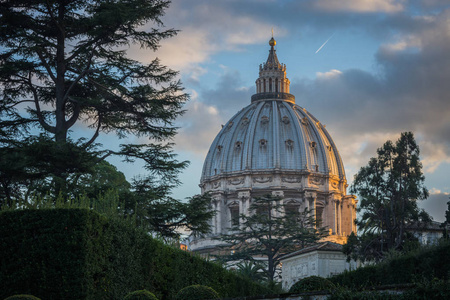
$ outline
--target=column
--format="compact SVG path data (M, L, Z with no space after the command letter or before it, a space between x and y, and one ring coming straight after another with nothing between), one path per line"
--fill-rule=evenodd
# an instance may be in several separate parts
M223 213L221 207L221 202L220 199L217 203L217 210L216 208L217 214L216 212L217 225L216 232L217 234L221 234L222 232L222 215Z

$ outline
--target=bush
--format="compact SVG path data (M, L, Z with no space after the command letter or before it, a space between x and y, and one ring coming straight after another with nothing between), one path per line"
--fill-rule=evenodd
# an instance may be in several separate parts
M219 299L219 294L213 289L207 286L201 285L191 285L180 290L176 296L176 300L200 300L215 299Z
M43 209L41 210L24 210L0 212L0 285L0 300L15 294L25 293L37 295L46 300L55 300L59 299L72 300L121 299L134 290L144 289L152 291L158 299L173 299L179 290L194 283L210 286L224 297L250 296L271 293L267 288L190 253L164 245L125 220L109 219L93 211L85 209Z
M14 295L7 298L4 300L41 300L41 299L32 295L28 295L22 294L24 295Z
M450 268L450 243L444 241L437 245L433 246L428 246L413 252L407 253L397 257L393 257L383 262L376 265L371 265L357 269L353 271L347 271L329 278L334 284L344 286L353 289L360 290L371 286L413 283L418 278L423 278L429 280L435 278L444 280L448 280L450 276L449 272Z
M158 298L152 293L146 290L139 290L130 293L126 296L125 296L124 300L148 300L146 299L153 300L158 300Z
M299 293L303 292L316 291L331 290L335 289L335 285L330 281L328 279L316 276L311 276L306 278L302 279L294 284L290 289L289 292L292 293Z
M353 292L349 290L343 290L334 293L326 300L413 300L419 298L408 298L401 294L390 293L384 292L369 291L361 292Z

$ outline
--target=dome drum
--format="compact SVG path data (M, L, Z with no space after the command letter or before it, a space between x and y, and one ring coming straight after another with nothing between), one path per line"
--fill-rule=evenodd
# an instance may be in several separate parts
M291 94L287 93L277 92L267 92L263 93L260 93L252 95L251 100L252 103L256 101L267 100L279 100L277 99L288 101L294 103L295 103L295 96Z

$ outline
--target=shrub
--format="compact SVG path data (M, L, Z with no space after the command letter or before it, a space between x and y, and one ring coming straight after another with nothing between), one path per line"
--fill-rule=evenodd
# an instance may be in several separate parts
M332 277L330 279L334 284L344 286L353 289L360 290L371 286L396 284L413 283L418 278L423 278L429 280L434 278L448 280L450 276L450 257L448 254L450 250L450 243L444 241L437 245L425 247L421 249L395 257L389 259L376 265L371 265L359 268L353 271L348 271Z
M41 300L41 299L32 295L27 295L24 294L20 295L14 295L7 298L4 300Z
M146 290L140 290L132 292L125 296L124 300L148 300L146 299L153 300L158 300L158 298L152 293Z
M306 278L302 279L294 284L290 289L289 292L292 293L298 293L311 291L315 291L330 290L335 289L335 285L330 281L328 279L316 276L311 276Z
M260 284L253 282L190 253L169 247L152 238L143 230L137 228L127 220L109 219L93 211L85 209L43 209L41 210L0 211L0 289L0 300L15 294L34 294L46 300L58 299L73 300L112 299L122 299L129 293L136 290L145 289L153 292L158 299L173 299L182 288L194 284L208 285L224 297L230 297L269 294L269 290Z
M207 286L201 285L192 285L184 288L180 290L176 296L176 300L194 300L215 299L219 299L219 294L213 289Z

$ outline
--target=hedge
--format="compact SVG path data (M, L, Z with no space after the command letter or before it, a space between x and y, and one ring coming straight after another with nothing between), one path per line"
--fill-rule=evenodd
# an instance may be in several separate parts
M14 295L12 296L11 296L3 300L42 300L32 295Z
M444 280L448 280L450 276L450 242L443 242L435 246L430 246L421 251L409 253L376 265L372 265L360 268L353 271L347 271L329 278L333 283L353 289L362 289L372 286L413 283L419 280L427 279L430 280L434 278Z
M140 291L136 291L132 292L125 296L126 297L122 300L158 300L154 294L146 290L138 290Z
M111 220L87 209L51 209L47 210L29 210L5 211L0 213L0 300L15 294L31 294L43 299L121 299L130 292L145 289L153 292L159 300L174 299L178 291L187 286L197 284L210 286L223 297L234 297L270 293L265 287L235 274L190 253L169 247L150 237L145 233L123 221Z
M213 289L207 286L201 285L192 285L184 288L179 291L176 296L176 300L205 300L220 299L220 297L218 293Z
M332 282L325 278L317 276L310 276L300 280L293 285L292 286L289 291L289 293L299 293L313 291L326 291L324 290L330 291L335 289L336 288L334 284Z

